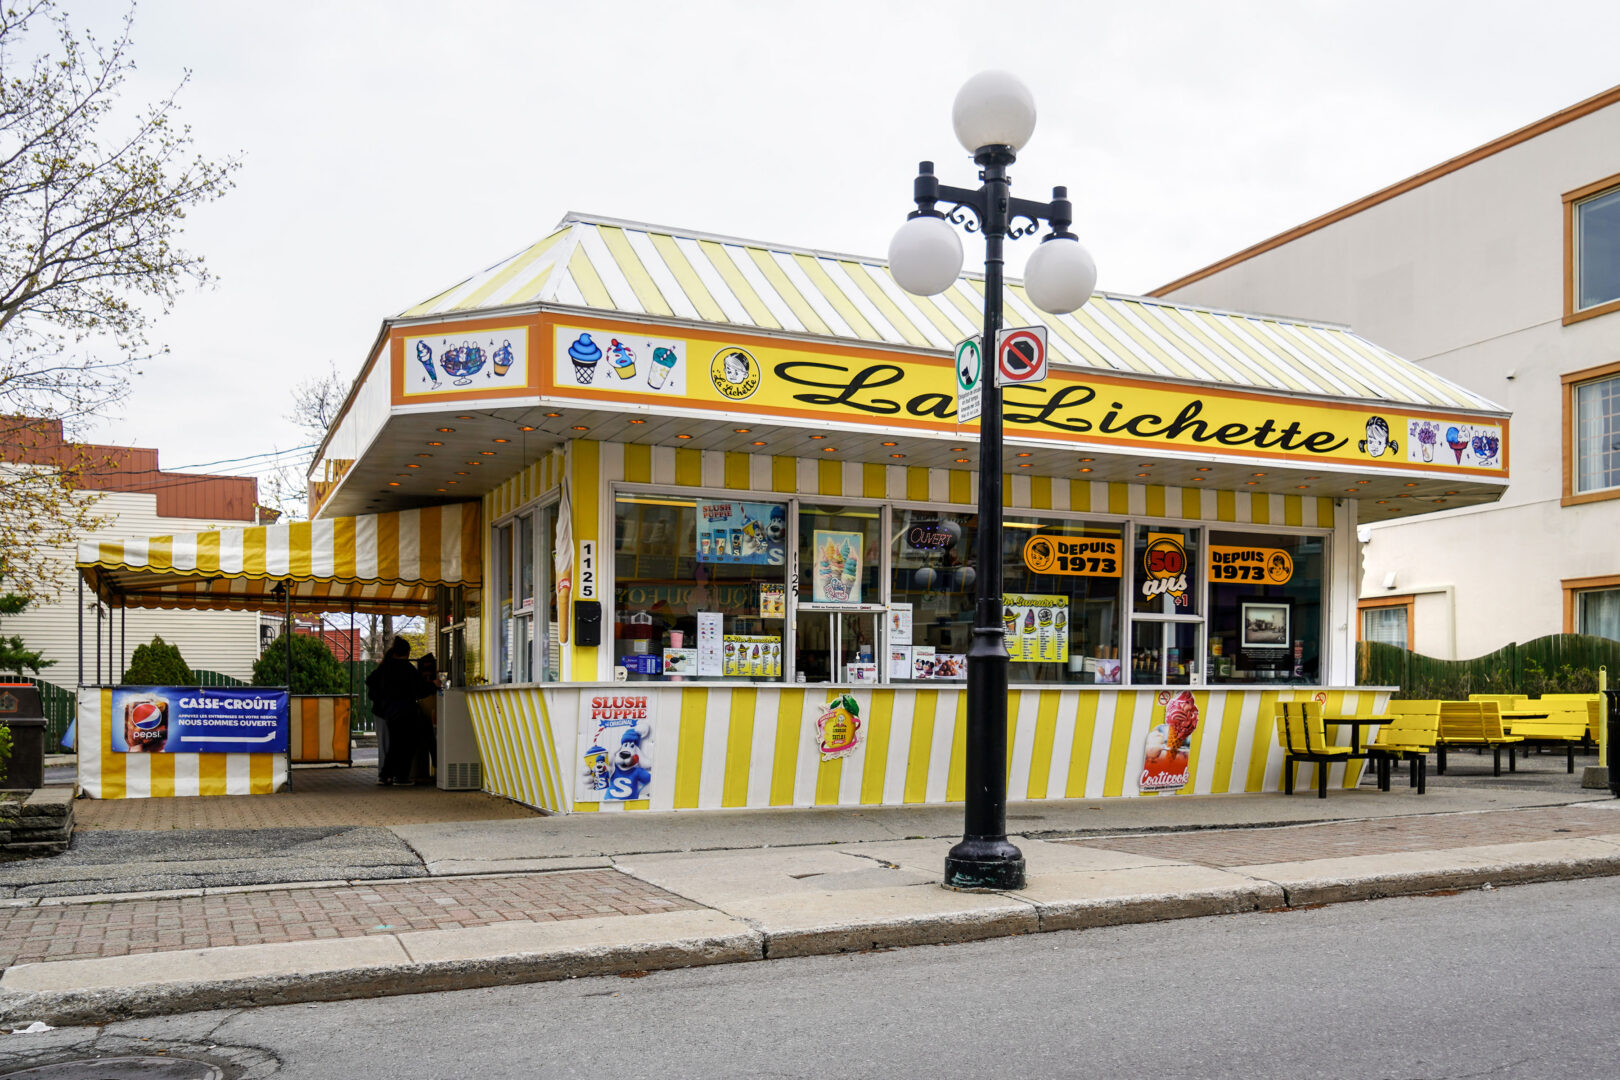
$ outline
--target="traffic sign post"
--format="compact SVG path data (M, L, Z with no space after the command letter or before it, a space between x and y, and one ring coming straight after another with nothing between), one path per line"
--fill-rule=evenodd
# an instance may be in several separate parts
M1047 327L1037 326L1001 330L997 335L995 355L996 365L996 385L1001 386L1031 384L1045 381L1048 374L1047 349Z
M955 369L957 393L957 423L963 424L978 418L982 409L983 371L982 338L976 335L955 345Z

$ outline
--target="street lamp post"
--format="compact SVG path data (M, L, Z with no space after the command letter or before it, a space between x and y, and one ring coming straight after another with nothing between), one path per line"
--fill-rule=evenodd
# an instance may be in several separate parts
M957 282L963 263L962 245L952 224L981 233L985 242L984 274L983 371L994 371L997 336L1002 327L1003 241L1033 234L1045 220L1052 228L1026 266L1025 292L1036 306L1055 315L1076 310L1089 299L1096 280L1095 263L1070 231L1072 206L1063 187L1054 188L1050 204L1011 197L1007 170L1034 129L1035 107L1028 89L1010 73L991 71L974 76L958 92L952 112L956 135L980 167L981 188L973 190L940 185L929 162L922 162L913 188L916 207L890 243L890 270L901 287L917 295L936 295ZM946 856L945 885L960 889L1012 889L1024 886L1024 855L1006 836L1007 695L1009 659L1002 619L1002 490L1003 428L1001 389L994 377L982 377L975 613L967 660L967 710L964 836Z

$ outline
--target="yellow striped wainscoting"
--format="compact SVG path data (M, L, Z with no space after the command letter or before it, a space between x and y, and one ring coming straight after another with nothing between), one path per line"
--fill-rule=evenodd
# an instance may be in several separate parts
M725 490L974 505L976 497L976 473L970 471L891 466L633 444L589 443L599 448L597 481L603 485L618 482ZM1010 474L1003 479L1008 508L1159 517L1238 524L1269 523L1328 529L1334 527L1332 498L1143 485ZM589 523L575 520L576 539L583 524L596 529L594 516ZM490 505L490 519L499 515Z
M282 754L127 754L112 750L112 689L84 688L79 691L76 735L78 746L78 787L86 797L111 799L211 795L273 794L287 786L287 757Z
M310 763L349 762L351 758L350 740L351 700L348 696L293 696L289 702L289 750L292 763Z
M539 457L530 464L510 477L483 497L485 520L492 522L516 511L531 502L557 490L561 482L565 458L562 449L555 449ZM521 444L523 433L514 433L512 446L517 447L520 454L524 453Z
M960 802L965 768L965 691L964 687L842 689L860 704L861 743L851 757L822 761L816 742L816 720L833 694L829 689L803 686L665 686L640 684L624 689L477 689L468 694L485 764L486 790L542 809L588 811L707 809L754 807ZM1008 796L1014 800L1138 796L1148 732L1164 720L1164 706L1156 690L1023 688L1009 695ZM1215 689L1193 690L1200 720L1191 741L1188 794L1276 791L1282 788L1282 751L1274 737L1277 702L1323 695L1326 712L1381 712L1388 691ZM582 786L583 752L597 734L588 716L589 695L627 691L649 698L650 721L642 757L654 776L642 799L630 804L604 800ZM1333 766L1332 782L1350 788L1359 782L1363 762Z

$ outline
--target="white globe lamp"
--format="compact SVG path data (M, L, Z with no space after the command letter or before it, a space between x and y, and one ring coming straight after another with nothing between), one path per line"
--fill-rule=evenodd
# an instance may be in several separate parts
M1091 255L1077 240L1070 237L1051 237L1041 244L1026 263L1024 285L1030 301L1041 310L1055 314L1065 314L1077 310L1091 298L1097 279L1097 271Z
M992 69L973 76L960 89L953 104L952 119L955 132L963 147L973 154L984 146L1008 146L1015 152L1025 145L1032 133L1036 118L1035 101L1027 86L1012 73Z
M964 259L963 247L955 229L941 217L925 214L908 219L894 234L889 247L889 268L897 283L908 293L921 296L932 296L943 292L956 282L960 275Z

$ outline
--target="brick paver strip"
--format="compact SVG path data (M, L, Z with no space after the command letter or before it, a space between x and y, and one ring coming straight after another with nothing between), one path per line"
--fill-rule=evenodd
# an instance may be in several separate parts
M79 829L108 829L158 831L177 829L229 829L332 826L377 826L532 817L538 812L505 799L475 791L441 791L431 787L377 787L374 767L297 768L292 771L292 790L271 795L96 800L82 799L75 802L75 826Z
M613 870L587 870L518 875L443 879L319 888L292 888L201 896L0 908L0 967L19 963L118 956L150 952L480 926L509 921L550 921L695 909L699 905Z
M1226 867L1514 843L1620 833L1620 812L1571 806L1492 812L1431 815L1256 829L1221 830L1082 839L1066 842L1217 867Z

